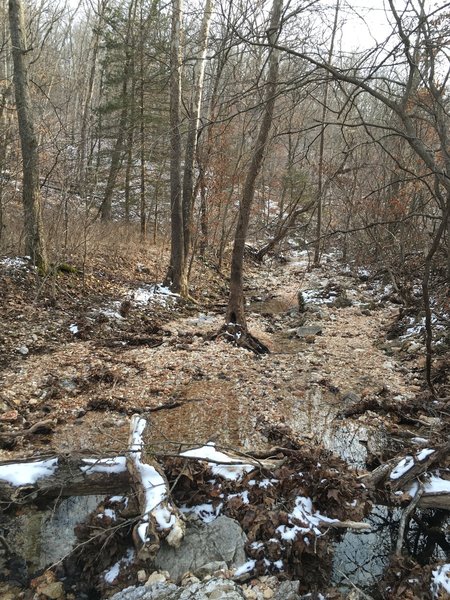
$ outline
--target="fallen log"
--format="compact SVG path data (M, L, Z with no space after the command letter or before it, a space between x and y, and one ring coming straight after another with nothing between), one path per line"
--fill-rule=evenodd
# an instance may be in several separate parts
M104 458L73 456L53 456L39 459L23 459L16 461L6 461L0 463L0 503L5 507L13 505L31 503L39 499L48 500L74 496L112 494L125 493L129 488L129 476L125 463L125 457L108 457Z
M405 493L413 497L423 482L423 490L418 501L413 505L422 508L436 508L450 510L450 481L441 478L434 472L429 469L435 468L444 460L448 459L450 448L450 444L448 443L437 449L430 448L419 450L414 454L394 458L381 465L369 474L360 477L366 486L374 492L385 489L394 503L398 494Z
M140 518L133 531L133 538L139 558L143 560L153 559L158 551L161 539L165 538L166 542L173 547L178 547L183 539L185 530L185 522L179 510L170 500L169 484L164 473L156 461L147 458L143 462L143 435L147 424L146 420L138 415L133 415L130 428L129 449L127 453L126 463L130 476L132 486L136 493L140 510Z

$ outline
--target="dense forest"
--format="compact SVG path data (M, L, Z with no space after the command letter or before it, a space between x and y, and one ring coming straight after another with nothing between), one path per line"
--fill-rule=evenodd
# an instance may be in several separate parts
M0 502L3 509L0 538L0 596L6 598L154 598L268 598L447 598L450 591L448 556L450 365L450 4L444 0L80 0L76 2L5 0L0 4L0 385ZM31 531L33 510L46 515L79 496L98 499L69 528L77 535L63 551L26 551L18 536L8 543L7 531ZM194 509L222 542L238 521L235 544L244 536L239 560L214 557L194 569L165 554L193 535L183 514ZM375 580L342 563L339 531L382 530L381 520L395 539L382 563L368 567ZM120 592L125 586L146 583L155 592ZM335 536L331 551L323 529ZM99 506L98 494L115 493Z

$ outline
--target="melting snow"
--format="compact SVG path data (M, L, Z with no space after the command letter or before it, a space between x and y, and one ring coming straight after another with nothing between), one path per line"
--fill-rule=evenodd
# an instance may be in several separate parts
M31 265L30 264L31 257L26 256L24 257L10 257L4 258L0 260L0 265L8 270L14 270L21 269L27 267L28 269Z
M117 578L119 576L121 567L131 564L134 559L135 553L133 548L129 548L125 556L114 564L109 569L104 572L104 579L106 583L112 584Z
M393 480L398 479L408 471L414 466L414 458L408 455L399 462L391 472L390 477Z
M209 442L208 444L202 447L191 449L180 454L180 456L193 457L199 458L214 464L210 466L212 472L215 476L219 476L225 479L233 480L237 480L244 474L254 469L254 465L247 464L243 463L238 459L233 458L222 452L216 450L214 442Z
M427 478L423 485L424 493L431 494L450 493L450 480L443 479L436 474L427 474ZM411 486L408 492L411 496L415 496L417 492L418 488L418 483L414 482Z
M432 594L434 599L443 598L442 593L446 593L450 594L450 563L448 563L443 565L432 571L431 586L430 586Z
M14 486L19 486L33 484L41 478L50 476L56 471L58 463L58 458L53 458L47 460L30 463L19 463L7 464L0 467L0 479Z
M234 575L236 577L238 577L244 574L249 572L254 569L256 562L255 560L249 560L249 561L245 563L236 569Z
M418 461L422 461L435 452L435 450L434 449L430 449L426 448L422 450L416 455L416 457Z
M197 505L190 507L184 506L186 505L180 507L180 511L185 514L195 514L205 523L209 523L215 520L221 513L223 505L222 503L218 504L215 509L212 504L205 503L203 504Z
M290 541L294 540L298 534L313 531L317 536L322 535L318 527L322 522L332 523L336 521L313 511L312 502L310 498L300 496L296 498L294 510L292 512L289 516L289 526L283 525L279 526L277 530L283 540ZM302 522L303 526L298 525L294 521Z
M172 300L179 297L178 294L174 294L169 288L160 284L156 284L152 285L146 285L136 289L130 294L135 303L142 305L146 305L151 302L154 302L161 305L167 305L169 299Z
M126 460L124 456L117 456L119 457L104 458L100 459L94 458L85 458L81 461L87 466L81 466L80 468L83 473L89 471L90 473L94 472L101 473L118 473L126 471Z
M166 508L160 505L167 497L167 491L166 484L163 478L154 467L141 461L143 442L142 435L146 426L146 420L140 417L137 422L133 432L132 441L130 445L130 452L134 453L133 459L136 467L140 473L141 479L145 494L144 516L141 523L138 528L138 532L143 542L147 540L149 514L151 512L155 519L160 529L168 529L174 526L177 518Z

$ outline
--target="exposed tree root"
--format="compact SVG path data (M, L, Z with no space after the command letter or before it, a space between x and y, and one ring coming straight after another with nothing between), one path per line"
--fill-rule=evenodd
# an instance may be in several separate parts
M218 333L214 335L211 339L223 339L237 346L251 351L258 355L268 354L270 351L268 347L249 332L245 327L240 324L234 323L226 323L221 328Z

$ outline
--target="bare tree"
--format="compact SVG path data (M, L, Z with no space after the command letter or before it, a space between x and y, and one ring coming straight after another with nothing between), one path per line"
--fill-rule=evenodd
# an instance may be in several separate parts
M243 282L243 271L244 253L251 209L255 193L255 184L263 162L270 130L272 123L275 104L279 70L279 53L275 48L278 39L281 20L283 0L273 0L270 23L267 33L269 48L269 58L265 97L262 120L245 181L241 200L232 256L230 279L230 291L226 315L226 327L235 338L242 340L242 336L248 337L250 346L259 352L266 352L267 348L249 335L247 328L244 305Z
M25 244L26 253L31 256L33 263L44 273L47 268L47 258L43 232L41 205L39 171L38 139L35 132L31 100L29 88L28 68L26 55L28 50L25 35L25 22L22 3L18 0L9 0L9 19L14 71L13 77L23 164L23 188L22 195L24 212Z
M184 297L188 295L188 288L185 267L184 235L182 203L181 160L181 136L180 121L181 99L181 82L182 64L181 37L183 0L173 0L172 7L171 56L170 97L170 145L171 149L170 176L171 232L171 253L169 269L166 278L166 282L171 284L172 290L179 293Z

